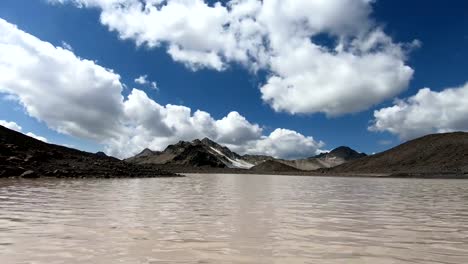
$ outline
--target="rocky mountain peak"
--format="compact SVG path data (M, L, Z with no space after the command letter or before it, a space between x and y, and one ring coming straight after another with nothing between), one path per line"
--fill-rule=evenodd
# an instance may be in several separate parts
M148 148L146 148L137 155L139 156L147 156L152 155L158 152L153 151Z
M367 156L366 154L362 153L360 153L349 147L345 146L340 146L327 153L323 153L316 156L316 158L339 158L345 160L351 160Z
M107 154L103 153L105 152L99 151L95 153L97 156L104 157L108 157Z
M175 144L169 145L167 147L164 151L164 152L175 153L179 153L183 151L187 148L193 145L191 144L193 143L184 141L179 141L179 142Z
M206 137L202 139L201 142L203 144L207 146L218 147L222 147L219 144L210 139Z
M340 146L340 147L333 149L329 154L333 155L337 157L342 158L346 160L350 160L360 158L368 155L364 154L365 153L360 153L349 147L345 146Z
M191 143L195 145L198 145L203 144L201 140L197 139L196 139L191 142Z

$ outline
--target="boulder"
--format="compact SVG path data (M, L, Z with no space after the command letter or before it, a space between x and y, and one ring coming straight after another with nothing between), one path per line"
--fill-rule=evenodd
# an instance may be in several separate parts
M3 167L1 171L0 169L0 177L16 177L21 175L21 174L26 170L20 167L15 167L5 166L7 167Z
M23 162L23 159L20 158L15 156L10 156L12 157L7 158L7 161L12 162L17 162L15 163Z
M26 171L19 176L22 178L29 178L27 179L39 178L39 176L36 172L32 170L27 170L29 171Z

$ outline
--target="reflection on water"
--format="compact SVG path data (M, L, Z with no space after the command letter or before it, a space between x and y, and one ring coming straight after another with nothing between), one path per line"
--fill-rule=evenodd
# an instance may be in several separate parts
M274 263L457 263L468 264L468 181L443 180L330 178L239 175L191 175L185 178L166 179L66 180L0 180L0 263Z

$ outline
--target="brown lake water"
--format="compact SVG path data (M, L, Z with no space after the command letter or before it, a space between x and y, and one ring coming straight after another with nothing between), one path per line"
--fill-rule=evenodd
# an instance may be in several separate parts
M401 263L431 263L468 264L468 180L371 179L367 178L332 178L254 175L190 175L185 178L148 179L66 180L49 179L31 180L0 180L0 263L263 263L370 263L374 264Z

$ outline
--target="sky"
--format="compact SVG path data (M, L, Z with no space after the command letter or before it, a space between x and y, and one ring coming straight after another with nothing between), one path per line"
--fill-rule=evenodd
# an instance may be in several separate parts
M372 0L233 0L227 1L173 0L1 0L0 5L0 124L48 142L94 152L102 150L109 154L122 158L132 156L147 147L158 151L177 141L208 137L242 154L264 154L284 158L306 157L344 145L369 154L379 152L425 134L468 130L468 2L461 0L434 1Z

